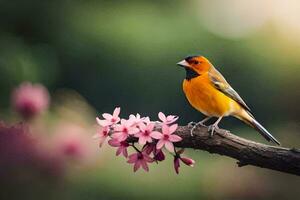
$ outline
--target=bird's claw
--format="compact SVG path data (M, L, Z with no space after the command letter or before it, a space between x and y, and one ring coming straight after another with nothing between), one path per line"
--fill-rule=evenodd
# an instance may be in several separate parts
M189 122L187 126L190 128L194 127L197 123L195 122Z
M219 129L219 127L215 124L211 125L208 127L209 136L212 137L213 137L214 134L216 129Z
M205 126L202 121L201 121L197 123L193 122L191 122L187 125L190 127L192 126L190 133L191 136L194 136L193 133L195 129L199 126Z

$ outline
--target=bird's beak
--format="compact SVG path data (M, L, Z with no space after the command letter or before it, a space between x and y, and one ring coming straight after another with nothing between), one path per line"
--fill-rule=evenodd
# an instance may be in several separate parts
M183 60L179 62L176 64L182 67L189 67L189 63L185 60Z

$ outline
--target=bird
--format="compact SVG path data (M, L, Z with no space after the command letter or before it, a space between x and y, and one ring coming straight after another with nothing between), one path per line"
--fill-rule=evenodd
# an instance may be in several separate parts
M184 68L186 72L186 76L182 84L183 90L188 101L194 108L206 116L206 118L196 123L192 123L191 136L197 126L205 126L205 122L214 117L217 118L216 122L209 126L210 135L213 136L215 130L219 129L218 125L223 118L228 116L232 116L246 123L255 129L268 141L280 145L280 142L265 128L255 119L250 109L245 102L240 96L230 85L222 75L211 63L208 59L201 55L194 56L188 56L176 64Z

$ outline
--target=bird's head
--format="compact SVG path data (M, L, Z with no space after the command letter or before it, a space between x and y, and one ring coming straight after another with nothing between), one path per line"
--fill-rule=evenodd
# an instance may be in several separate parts
M187 76L186 79L190 79L198 76L210 70L210 69L212 65L209 61L209 60L204 57L204 56L188 56L183 60L177 63L177 65L178 65L185 68Z

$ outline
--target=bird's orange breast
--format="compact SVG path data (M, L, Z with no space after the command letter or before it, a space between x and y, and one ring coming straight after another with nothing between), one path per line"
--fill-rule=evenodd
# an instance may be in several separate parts
M239 108L239 105L233 100L215 88L212 84L208 76L208 73L205 73L197 77L189 80L185 79L183 83L183 89L186 96L189 102L193 107L207 116L212 116L217 117L230 115L234 111Z

